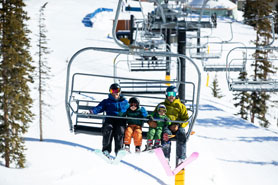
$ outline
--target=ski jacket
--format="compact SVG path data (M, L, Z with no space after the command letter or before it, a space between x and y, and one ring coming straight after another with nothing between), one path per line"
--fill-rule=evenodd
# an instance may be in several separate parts
M138 108L134 111L132 111L129 107L127 110L122 116L125 117L142 118L146 118L148 115L148 113L144 107L140 107ZM130 125L138 125L142 127L144 122L145 121L139 120L135 120L129 119L131 120L127 120L127 123Z
M128 110L129 105L128 101L122 96L118 97L120 98L116 100L111 94L109 94L107 99L102 100L98 105L90 110L91 113L93 114L97 114L102 112L106 112L107 115L114 116L119 116L119 112L126 112L127 108Z
M164 102L160 103L165 105L167 110L166 114L170 120L185 121L187 121L189 118L186 107L183 103L181 103L180 99L176 99L172 102L171 102L166 98ZM186 123L178 123L181 125L179 126L185 128L188 124L188 122L184 122Z
M166 115L159 115L157 111L157 109L152 113L149 115L155 119L160 119L164 120L166 118L171 119ZM168 121L167 122L163 121L156 121L157 125L157 127L161 127L168 126L172 123Z

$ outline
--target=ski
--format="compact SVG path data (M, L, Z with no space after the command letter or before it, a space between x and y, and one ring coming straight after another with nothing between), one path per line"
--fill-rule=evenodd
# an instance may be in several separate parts
M120 163L120 162L126 154L126 151L124 150L120 150L117 155L116 157L108 156L110 157L105 156L102 151L103 150L95 149L94 152L101 158L106 162L109 164L111 164L116 165Z
M161 148L157 148L156 150L155 148L155 153L163 167L165 171L168 176L173 176L173 173L171 169L169 164L168 163L168 162L165 157L162 149Z
M124 150L119 150L116 157L114 159L112 164L116 165L120 163L123 158L126 154L127 152Z
M161 148L157 148L153 150L155 151L155 153L162 165L165 171L168 176L172 176L175 175L189 164L198 158L199 154L198 152L193 152L185 161L180 164L172 171L170 166L167 161Z
M110 158L109 158L103 154L102 150L96 149L95 148L94 153L100 157L102 159L109 164L112 164L112 159L110 155Z
M155 145L150 148L147 148L147 145L146 148L141 152L150 152L150 153L154 152L154 149L163 147L160 145Z
M189 164L198 158L199 154L198 152L193 152L185 161L180 164L173 170L173 174L175 175L183 169Z

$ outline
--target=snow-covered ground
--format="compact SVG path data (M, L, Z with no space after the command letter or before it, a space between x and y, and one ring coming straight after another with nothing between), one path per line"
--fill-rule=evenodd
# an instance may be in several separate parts
M79 1L71 0L49 0L45 11L49 42L49 46L53 51L49 56L49 64L52 68L53 77L49 82L49 91L46 99L51 106L44 119L44 142L39 142L39 127L37 118L31 125L29 131L26 135L27 158L26 169L5 168L2 159L0 165L0 185L7 185L83 185L140 184L174 184L174 177L168 177L164 171L155 154L143 153L139 155L133 154L127 155L119 165L109 165L99 158L93 151L101 148L102 138L98 136L80 134L74 135L69 130L64 104L67 60L78 50L87 46L106 47L117 47L111 39L107 39L107 34L111 35L112 21L117 4L117 0L83 0ZM218 99L213 98L210 89L206 85L207 75L202 71L202 84L199 115L193 130L197 133L190 137L187 146L187 154L194 152L199 152L199 158L187 167L185 174L185 185L244 185L248 184L257 185L265 184L270 185L276 185L278 181L278 129L267 129L256 126L233 115L236 111L231 100L232 93L227 90L227 84L225 80L225 74L217 73L224 98ZM113 64L107 55L99 54L75 66L75 71L88 69L91 73L113 75ZM31 54L35 53L36 34L39 8L46 2L41 0L26 0L28 13L31 18L30 25L33 49ZM234 22L234 39L249 44L250 40L254 38L254 32L250 27ZM85 16L100 7L113 8L113 13L103 12L94 19L94 28L85 28L81 21ZM230 28L220 19L215 33L221 36L226 41L230 36L225 29ZM38 112L37 104L34 104L34 111ZM174 152L170 163L173 165ZM36 92L31 92L36 100ZM193 78L189 73L187 79ZM197 62L201 70L201 62ZM102 83L107 87L111 84ZM173 143L172 151L175 151ZM214 75L210 75L211 80ZM86 86L91 84L81 84Z

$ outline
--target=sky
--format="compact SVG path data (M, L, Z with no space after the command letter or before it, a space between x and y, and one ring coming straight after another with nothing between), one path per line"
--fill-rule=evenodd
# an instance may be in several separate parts
M111 33L115 10L117 6L117 0L96 1L84 0L79 1L69 0L49 0L45 11L49 42L48 43L52 51L48 58L52 74L47 87L46 101L51 105L45 112L43 131L44 142L39 141L39 128L37 115L31 124L28 133L24 136L27 150L26 155L27 160L25 169L8 168L4 167L4 161L0 159L0 184L7 185L91 185L132 184L171 185L175 183L174 177L167 176L154 153L128 154L119 165L109 165L94 153L94 149L101 149L102 137L91 135L70 133L64 105L67 63L73 54L82 48L90 46L115 48L119 47L113 41L106 36ZM233 106L232 97L232 92L228 91L225 73L217 73L222 93L224 97L220 99L213 98L210 88L206 86L207 78L207 73L202 71L202 61L194 60L200 68L202 75L200 105L198 116L193 129L196 133L190 137L187 143L187 156L194 152L200 153L198 159L190 164L185 171L185 185L244 185L248 184L257 185L265 184L276 185L278 180L278 130L274 128L262 128L234 115L237 111ZM77 59L72 68L74 72L90 72L96 74L113 75L113 63L110 54L97 53L87 53ZM36 61L36 37L39 8L46 2L41 0L26 0L28 14L31 18L29 24L31 31L32 56ZM234 41L250 44L250 40L254 38L254 31L249 27L236 21L233 25ZM230 37L228 20L219 18L217 30L206 30L203 34L211 34L227 41ZM104 12L98 15L93 19L94 27L90 28L84 26L81 22L85 16L100 7L113 8L114 12ZM78 84L80 88L87 88L107 90L110 85L109 81L102 81L98 83L85 81ZM125 65L119 64L118 73L122 75L135 76L146 75L143 77L156 78L158 74L129 74ZM31 95L35 100L33 110L38 113L37 91L33 90ZM170 165L174 168L175 144L173 142ZM194 81L197 75L192 69L187 75L187 79ZM223 54L229 51L230 46L224 45ZM209 73L210 83L216 73ZM134 151L134 145L130 150ZM193 69L189 64L188 68ZM143 145L147 142L143 140Z

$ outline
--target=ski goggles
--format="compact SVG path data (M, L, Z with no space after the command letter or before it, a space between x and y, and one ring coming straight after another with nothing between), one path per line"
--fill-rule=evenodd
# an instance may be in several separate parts
M120 93L121 89L119 88L115 89L111 89L108 91L112 94L113 93Z
M158 112L165 113L167 112L167 110L163 108L159 108Z
M131 103L130 106L130 107L134 106L132 107L138 107L138 104L136 103Z
M170 96L176 97L177 93L175 92L167 92L168 93L165 95Z

